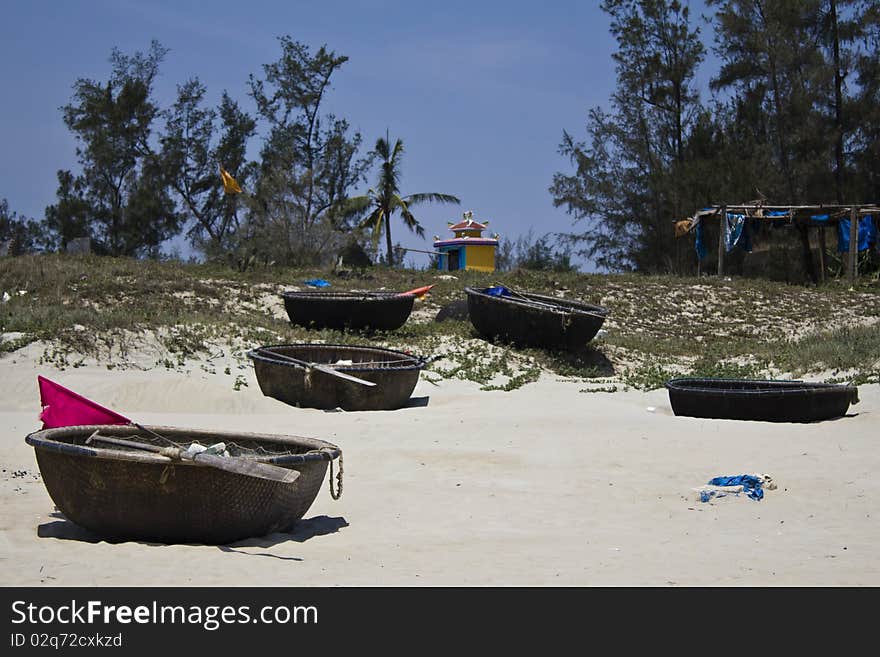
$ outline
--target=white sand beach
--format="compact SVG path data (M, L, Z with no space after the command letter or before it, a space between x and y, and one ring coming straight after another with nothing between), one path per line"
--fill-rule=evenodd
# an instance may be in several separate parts
M249 385L235 392L226 377L199 372L113 371L93 365L59 371L41 364L26 350L0 358L0 537L0 584L33 586L258 585L300 586L369 585L619 585L623 586L710 585L880 586L878 500L880 496L880 385L860 386L861 402L843 419L803 425L674 417L665 390L586 394L578 383L550 376L512 392L486 392L465 381L419 382L414 394L424 405L386 412L329 412L291 407L261 395L252 370L244 372ZM40 427L36 374L42 374L142 423L313 436L339 445L344 451L344 495L332 501L326 485L295 531L219 546L110 543L96 539L58 514L40 479L33 449L23 442L26 434ZM779 486L760 501L731 496L702 504L692 489L718 475L768 473Z

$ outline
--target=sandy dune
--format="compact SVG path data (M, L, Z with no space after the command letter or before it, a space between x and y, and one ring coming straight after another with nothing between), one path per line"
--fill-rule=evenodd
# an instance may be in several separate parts
M158 371L108 371L95 365L58 372L21 355L0 358L0 561L0 585L297 585L880 585L880 512L876 501L880 498L880 385L861 386L861 401L846 418L806 426L681 418L672 415L665 391L581 394L582 384L550 377L512 392L484 392L465 382L419 383L414 396L428 398L427 404L390 412L330 412L293 408L261 396L251 369L245 372L249 386L234 392L229 376ZM294 534L276 534L223 547L134 543L112 544L97 540L56 513L40 479L32 448L23 443L25 435L38 427L38 372L142 423L308 435L334 442L344 449L345 485L343 499L333 502L325 486ZM769 473L779 485L759 503L740 496L700 504L691 490L715 476L748 473Z

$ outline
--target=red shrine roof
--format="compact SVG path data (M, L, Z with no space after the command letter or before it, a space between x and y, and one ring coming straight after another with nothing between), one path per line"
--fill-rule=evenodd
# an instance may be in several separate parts
M487 226L471 219L467 219L449 227L449 229L454 231L461 230L480 230L478 231L486 230Z

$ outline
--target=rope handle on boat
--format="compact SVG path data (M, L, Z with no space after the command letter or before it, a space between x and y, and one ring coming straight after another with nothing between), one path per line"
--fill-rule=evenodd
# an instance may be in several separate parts
M319 450L326 453L330 453L330 466L329 487L332 500L338 500L341 498L343 489L343 457L341 449L339 452L339 470L337 474L337 482L335 493L333 481L334 473L333 462L334 460L332 456L333 448L324 447Z

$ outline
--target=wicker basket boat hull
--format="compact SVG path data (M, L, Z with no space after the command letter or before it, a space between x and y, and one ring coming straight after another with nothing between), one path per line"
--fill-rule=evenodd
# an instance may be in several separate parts
M30 434L25 440L34 447L42 479L55 505L72 522L108 540L143 540L167 543L196 543L219 544L291 529L310 507L318 493L330 460L341 454L338 448L322 441L273 435L223 432L201 432L163 427L150 428L174 441L199 440L203 443L252 441L272 447L300 450L298 455L254 457L260 460L300 471L300 478L288 484L251 477L185 462L175 461L147 452L112 450L83 445L85 440L95 429L106 435L129 437L139 433L137 427L110 425L92 425L42 430Z
M389 349L345 345L291 344L262 347L247 354L253 362L257 379L263 394L293 406L327 409L341 408L347 411L378 410L394 410L406 405L417 383L425 361L418 357ZM375 383L372 388L314 370L309 371L294 363L265 356L267 349L308 362L328 364L344 360L380 362L384 359L388 361L405 361L392 367L358 367L356 362L351 366L333 366L339 371Z
M829 419L845 415L851 403L858 403L857 387L852 386L784 381L767 381L740 379L708 379L690 378L669 380L666 385L674 414L688 417L803 423Z
M500 340L522 346L530 346L573 351L581 348L594 338L604 322L608 312L605 308L588 304L535 294L523 294L528 299L548 306L533 305L508 297L495 297L475 288L465 288L468 302L468 313L472 324L483 337L492 340Z
M415 296L390 293L372 293L286 292L282 295L288 316L291 322L306 328L346 330L365 330L369 331L398 329L406 322L413 308Z

